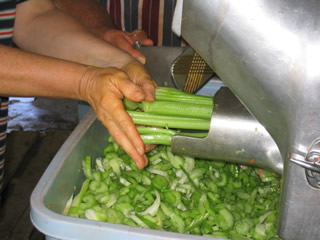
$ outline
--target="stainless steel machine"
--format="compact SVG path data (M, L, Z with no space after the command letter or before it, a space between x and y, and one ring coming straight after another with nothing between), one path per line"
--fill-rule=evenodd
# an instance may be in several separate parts
M251 158L256 166L270 168L281 174L283 179L278 235L287 240L299 240L304 239L313 240L320 239L319 221L320 213L320 93L320 1L310 0L301 1L287 0L245 0L241 1L227 0L183 0L181 32L182 36L219 76L233 93L217 93L215 100L216 107L213 112L209 136L203 139L198 139L179 136L174 137L172 147L175 152L208 158L219 158L223 160L249 164ZM193 146L191 153L186 146Z

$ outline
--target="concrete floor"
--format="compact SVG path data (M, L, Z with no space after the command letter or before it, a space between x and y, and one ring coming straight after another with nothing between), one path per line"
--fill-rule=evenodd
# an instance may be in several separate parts
M78 101L60 99L56 100L40 98L11 98L9 105L9 115L6 157L4 184L1 194L2 198L0 210L0 240L44 240L44 235L35 229L30 220L30 197L33 190L52 159L78 123Z
M78 123L78 101L74 100L59 99L33 98L10 98L9 107L9 111L8 132L15 131L44 131L58 129L66 129L64 130L73 129Z

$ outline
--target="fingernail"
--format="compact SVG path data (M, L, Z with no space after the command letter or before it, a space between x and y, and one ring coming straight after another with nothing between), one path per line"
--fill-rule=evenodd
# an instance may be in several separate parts
M147 99L145 100L150 101L154 101L155 100L154 96L155 95L150 92L147 92L146 95L147 95Z
M137 164L138 169L143 169L144 167L144 163L142 162L138 163Z
M145 162L144 167L148 165L148 158L145 154L143 155L144 159L144 164Z
M139 57L137 57L139 61L143 64L147 63L146 62L146 59L143 57L137 56Z
M137 151L138 151L140 155L144 155L145 151L144 147L138 147Z
M144 168L143 163L135 162L137 168L139 169L143 169Z

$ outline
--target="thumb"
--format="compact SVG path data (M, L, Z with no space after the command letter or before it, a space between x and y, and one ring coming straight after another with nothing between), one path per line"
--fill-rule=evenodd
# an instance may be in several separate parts
M130 53L130 54L140 62L143 64L147 63L146 62L146 57L140 52L138 50L132 49Z

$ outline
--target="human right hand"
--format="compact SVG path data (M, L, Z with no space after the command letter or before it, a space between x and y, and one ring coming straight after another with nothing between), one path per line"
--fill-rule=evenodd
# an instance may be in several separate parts
M101 69L92 67L88 69L81 80L80 93L83 99L89 103L95 111L99 120L108 128L109 132L122 149L128 153L135 162L138 168L141 169L147 165L148 160L145 154L145 146L131 118L125 111L122 101L123 97L125 97L133 101L138 102L143 100L150 101L154 101L154 90L156 85L142 64L136 61L132 61L124 67L122 71L115 68L107 68Z
M134 42L137 41L141 42L143 45L147 46L151 46L153 45L153 41L147 37L147 34L142 30L136 30L132 32L131 33L115 29L109 29L111 30L107 30L103 35L103 38L108 42L113 45L125 51L138 60L143 64L145 64L146 60L145 56L140 52L134 48Z

